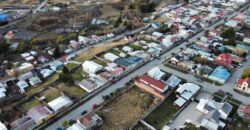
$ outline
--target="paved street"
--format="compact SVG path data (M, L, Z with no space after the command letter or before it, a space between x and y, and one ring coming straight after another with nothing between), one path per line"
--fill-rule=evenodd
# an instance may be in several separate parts
M45 129L48 130L54 130L58 127L61 126L61 122L65 120L75 119L79 118L81 112L85 110L86 110L90 111L93 104L99 104L103 102L102 96L110 93L118 88L120 88L124 86L126 82L127 82L137 75L141 75L145 73L152 68L160 65L163 70L164 68L164 71L169 72L187 80L201 85L205 87L205 89L209 92L214 92L219 90L220 89L228 90L230 92L238 99L244 102L245 103L250 103L250 101L244 96L234 92L231 92L232 88L232 87L226 85L222 87L218 86L212 86L212 84L205 82L197 82L195 78L189 74L189 75L184 74L178 71L164 67L163 68L162 64L165 60L166 59L171 57L171 53L175 53L181 50L179 49L181 48L185 48L185 46L189 43L185 42L169 51L163 55L162 55L160 60L156 59L145 65L139 69L138 69L114 84L91 99L76 109L72 111L54 123ZM197 39L198 38L202 36L204 32L202 30L202 32L193 37L189 39L189 42L196 41ZM233 74L233 78L229 79L229 83L234 83L236 79L240 73L238 71L238 74ZM222 20L206 29L210 29L224 22L224 20ZM229 16L234 16L237 12L234 13ZM247 65L245 64L242 66L244 67ZM240 11L244 9L242 7L242 9Z

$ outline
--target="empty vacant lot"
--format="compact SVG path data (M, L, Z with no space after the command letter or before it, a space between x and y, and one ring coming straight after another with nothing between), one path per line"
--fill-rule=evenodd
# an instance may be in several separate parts
M121 95L113 101L107 104L98 112L102 117L104 121L104 124L98 129L103 130L110 130L127 129L136 124L139 119L147 112L149 106L152 105L153 101L153 97L148 94L142 93L139 89L134 87L128 91Z

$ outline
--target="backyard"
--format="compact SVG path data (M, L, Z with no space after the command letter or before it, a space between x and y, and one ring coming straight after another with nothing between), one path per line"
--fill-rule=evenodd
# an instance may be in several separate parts
M58 76L59 77L57 73L54 74L50 77L44 82L41 84L35 87L29 87L27 93L26 91L26 95L30 96L39 92L43 89L54 83L58 80Z
M42 103L36 99L34 97L33 99L26 102L21 105L22 110L25 112L26 112L32 108L39 105L42 105Z
M50 88L46 90L40 95L45 97L45 102L47 102L47 103L55 99L56 99L56 98L61 96L61 93L57 90L54 88Z
M152 113L145 118L145 121L151 125L158 130L158 129L162 129L164 125L168 124L168 123L173 117L177 112L179 109L179 108L174 106L173 104L176 99L175 94L173 94L171 95L164 100L161 105L156 108Z
M73 85L67 85L63 83L61 83L57 85L56 88L59 88L57 89L65 93L67 96L72 97L79 98L83 97L86 93L86 91L85 91L81 88L77 86Z
M153 97L148 94L144 93L142 93L139 89L134 87L129 90L118 97L106 105L98 111L98 114L103 118L104 122L104 124L98 129L101 130L112 130L125 129L129 129L129 128L137 123L147 111L149 107L153 104Z
M97 59L96 57L92 59L91 60L100 65L105 66L107 65L107 62L103 60Z

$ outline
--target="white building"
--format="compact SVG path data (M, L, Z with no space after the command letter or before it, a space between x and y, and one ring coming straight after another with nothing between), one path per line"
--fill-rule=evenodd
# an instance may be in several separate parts
M158 32L153 32L152 35L153 37L157 38L157 39L162 37L164 35L162 33Z
M222 119L226 120L228 116L232 110L233 107L228 103L226 102L220 103L210 99L200 99L200 101L196 108L198 110L204 114L205 115L203 119L202 117L201 124L201 125L210 130L216 130L220 128L224 129L223 128L225 127L225 123L222 121L220 120Z
M201 88L199 85L192 83L185 83L181 85L179 85L179 87L176 91L177 94L180 94L178 95L186 100L190 100L193 96L197 94Z
M4 83L0 83L0 98L2 98L6 97L6 90L7 92L6 88L8 86Z
M0 130L8 130L6 126L1 122L0 123Z
M23 93L25 92L25 88L26 90L29 86L29 84L25 81L20 81L16 83L16 84L19 88L22 94Z
M99 71L103 69L103 66L98 64L93 61L85 61L82 65L84 71L89 74L94 74Z
M133 51L133 48L126 46L125 45L122 49L123 51L128 53Z
M159 80L167 73L162 72L159 67L155 67L153 68L150 70L149 70L147 74L151 77L157 80Z
M104 55L104 59L110 61L110 62L114 62L115 60L119 59L119 57L111 53L107 53Z
M48 103L49 107L55 112L57 112L63 109L64 108L69 106L73 104L72 99L71 101L68 97L64 96L61 96Z

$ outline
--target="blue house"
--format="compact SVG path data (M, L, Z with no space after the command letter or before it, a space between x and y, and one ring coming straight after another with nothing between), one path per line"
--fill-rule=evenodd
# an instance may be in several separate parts
M208 78L217 82L224 84L227 80L229 77L231 73L225 68L221 66L218 66L211 74Z

